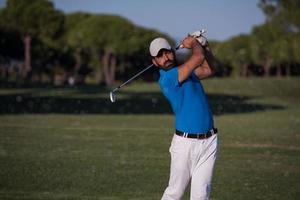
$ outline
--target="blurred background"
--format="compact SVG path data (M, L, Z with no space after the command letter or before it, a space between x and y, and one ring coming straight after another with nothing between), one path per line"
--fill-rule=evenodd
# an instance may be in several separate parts
M71 85L91 83L111 86L117 81L124 81L129 75L150 63L148 48L150 41L154 38L159 36L167 38L175 46L188 33L204 28L208 29L207 36L216 56L217 77L279 76L300 76L299 31L299 1L266 1L191 1L187 2L175 1L153 1L148 3L134 0L120 2L116 1L69 1L65 0L41 1L1 0L0 23L0 65L1 81L23 81L39 83L48 83L56 85ZM157 73L153 70L143 78L153 81L157 79ZM185 52L179 52L179 58L184 58Z
M50 199L152 200L160 198L168 182L170 158L168 150L174 132L174 117L170 106L157 84L159 76L157 68L152 68L116 93L118 101L111 103L109 99L109 91L149 65L151 61L148 50L149 43L156 37L166 37L174 47L190 32L207 28L206 36L215 55L216 77L202 81L214 115L214 122L219 131L219 152L213 179L212 200L292 200L299 199L300 183L300 78L300 0L147 0L0 0L0 199ZM179 62L183 62L190 54L186 49L177 52ZM182 199L189 200L189 187Z

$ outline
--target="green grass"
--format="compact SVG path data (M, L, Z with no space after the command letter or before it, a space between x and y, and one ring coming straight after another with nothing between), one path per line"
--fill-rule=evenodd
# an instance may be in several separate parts
M172 136L174 119L156 84L134 84L126 87L118 95L119 101L113 105L107 102L107 90L95 87L73 88L40 88L36 87L0 88L0 199L99 199L103 200L160 199L168 181L170 159L168 150ZM215 79L203 81L215 114L215 125L219 128L220 147L213 182L213 190L211 198L215 200L296 199L300 194L300 91L300 78L278 79L252 79ZM184 198L188 199L188 189Z

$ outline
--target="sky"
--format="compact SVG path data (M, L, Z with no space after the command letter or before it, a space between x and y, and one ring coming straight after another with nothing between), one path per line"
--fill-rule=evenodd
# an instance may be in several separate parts
M176 40L180 40L189 33L202 29L207 29L206 36L210 39L223 41L239 34L249 34L253 26L264 23L265 17L261 10L257 6L258 0L51 0L57 9L61 10L66 13L81 11L99 14L112 14L121 16L126 18L135 24L143 27L155 29L169 35ZM0 6L5 5L5 0L0 0Z

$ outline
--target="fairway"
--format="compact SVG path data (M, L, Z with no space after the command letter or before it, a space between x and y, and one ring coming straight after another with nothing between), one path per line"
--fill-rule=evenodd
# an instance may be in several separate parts
M74 88L64 87L37 87L1 85L0 91L0 199L54 199L151 200L160 199L168 182L170 157L168 151L174 129L174 120L171 109L155 83L136 83L125 87L118 93L117 102L110 104L108 89L92 86ZM300 78L250 78L248 79L211 79L203 82L214 113L215 125L219 130L220 146L214 175L211 199L216 200L274 200L293 200L300 196ZM189 199L188 189L184 199Z

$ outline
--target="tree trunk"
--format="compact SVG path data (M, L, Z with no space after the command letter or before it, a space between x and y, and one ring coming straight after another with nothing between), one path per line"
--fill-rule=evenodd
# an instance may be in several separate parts
M101 69L102 65L101 62L103 54L104 53L100 50L96 49L95 48L93 54L94 52L95 56L96 54L100 62L98 63L100 63L98 67L94 69L94 73L96 82L99 84L101 84L101 83L103 79L103 70Z
M25 48L24 52L24 56L25 60L24 63L24 67L22 71L22 77L25 79L27 79L29 74L32 70L31 61L31 37L30 35L26 35L23 40Z
M267 58L263 66L264 71L264 75L265 77L270 75L271 65L272 67L273 59L271 58Z
M111 84L114 84L115 82L115 75L117 60L115 56L113 55L111 55L110 71L111 75L110 73L111 79Z
M7 68L4 63L2 65L0 62L0 71L1 77L2 79L7 80L8 76Z
M248 67L249 65L246 63L245 62L242 66L240 73L241 76L243 77L247 77L249 75L248 70L249 72Z
M109 54L111 54L107 51L105 51L102 57L102 62L103 70L105 81L105 83L107 86L111 84L110 81L111 83L109 75L110 74L109 71Z
M281 66L279 63L276 67L276 75L277 77L281 77L282 75L282 71Z
M116 63L116 59L113 55L110 50L106 50L103 55L102 58L103 74L104 72L105 84L108 86L110 86L114 84L115 80L115 75Z
M291 74L291 65L289 62L286 66L286 76L290 76Z
M95 79L98 84L100 84L101 83L103 78L103 74L101 70L100 69L96 69L98 70L95 70Z
M70 85L74 85L79 82L80 82L80 77L78 71L79 73L80 67L81 67L83 62L82 55L82 49L81 47L77 47L75 50L74 55L75 59L75 63L74 70L72 73L67 75L68 77L68 81Z
M74 71L75 69L75 74L77 74L82 64L81 49L80 47L77 47L75 53L75 59L76 61Z

